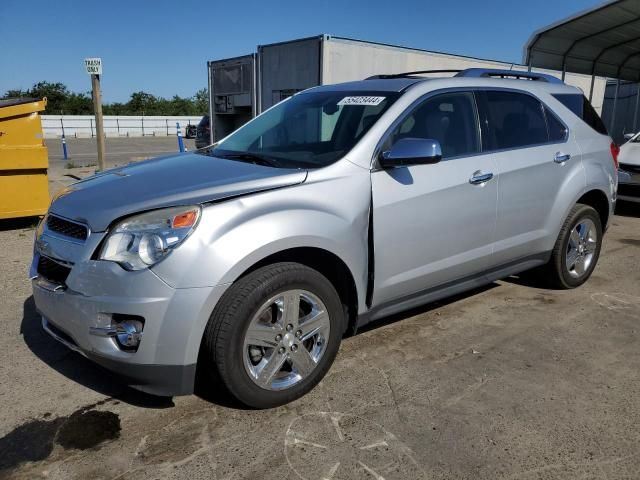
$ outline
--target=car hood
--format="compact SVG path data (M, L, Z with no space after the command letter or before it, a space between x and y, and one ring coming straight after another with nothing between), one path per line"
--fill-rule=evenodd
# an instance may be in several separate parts
M51 212L69 219L88 224L92 231L103 231L116 219L134 213L157 208L204 203L275 188L290 186L304 182L307 175L306 170L274 168L193 153L158 158L106 171L73 184L56 195L50 208Z
M631 142L627 142L620 147L620 151L618 159L620 163L625 164L636 166L640 166L640 143Z

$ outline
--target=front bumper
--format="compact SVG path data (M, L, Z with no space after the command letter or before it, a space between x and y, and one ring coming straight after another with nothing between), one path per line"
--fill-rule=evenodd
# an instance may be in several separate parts
M81 349L74 339L56 326L43 316L42 321L42 327L48 334L72 350L80 354L117 375L120 379L132 387L155 395L164 396L187 395L193 392L195 381L196 365L149 365L115 360Z
M176 289L169 286L151 271L128 272L113 262L85 260L74 265L65 285L54 288L40 277L33 274L32 285L35 305L42 318L43 328L57 340L118 375L133 387L153 394L169 396L192 393L194 386L197 356L203 331L213 308L225 288L215 287ZM110 328L113 313L124 315L135 315L145 319L141 342L136 352L123 350L113 338L92 334L92 328ZM36 252L33 260L36 266L40 254Z
M617 197L619 200L631 202L636 202L640 203L640 167L631 165L621 164L618 173L618 188Z

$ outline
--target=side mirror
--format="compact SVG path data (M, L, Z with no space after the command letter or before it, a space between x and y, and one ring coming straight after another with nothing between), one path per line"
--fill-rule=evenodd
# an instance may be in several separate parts
M633 133L625 133L627 134L623 134L625 135L623 136L625 140L629 140L635 136L637 134Z
M440 161L442 157L442 153L440 143L436 140L431 139L409 138L404 138L399 140L392 146L391 150L383 152L380 159L381 167L388 168L413 165L430 164L436 163Z

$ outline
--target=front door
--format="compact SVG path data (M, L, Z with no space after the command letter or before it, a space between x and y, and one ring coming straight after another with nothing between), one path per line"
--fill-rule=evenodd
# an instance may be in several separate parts
M441 144L443 157L439 163L428 165L416 165L372 172L373 206L373 234L375 261L375 277L372 304L376 306L419 292L480 273L489 267L491 261L493 236L496 223L497 189L496 178L491 178L496 168L493 156L481 153L480 132L475 98L472 92L451 92L429 97L409 112L387 138L383 150L388 150L399 138L421 138L438 140Z

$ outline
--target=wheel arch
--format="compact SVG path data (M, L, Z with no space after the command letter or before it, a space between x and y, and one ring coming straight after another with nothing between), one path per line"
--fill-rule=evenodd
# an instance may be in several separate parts
M588 205L595 209L600 218L603 230L605 230L609 220L610 214L610 202L605 192L599 189L591 189L583 194L576 202L577 203Z
M354 326L358 311L358 290L355 279L349 267L338 255L325 249L317 247L304 246L285 249L269 255L256 262L242 272L236 280L241 278L264 266L282 262L293 262L302 264L319 272L329 280L336 290L345 309L345 331Z

